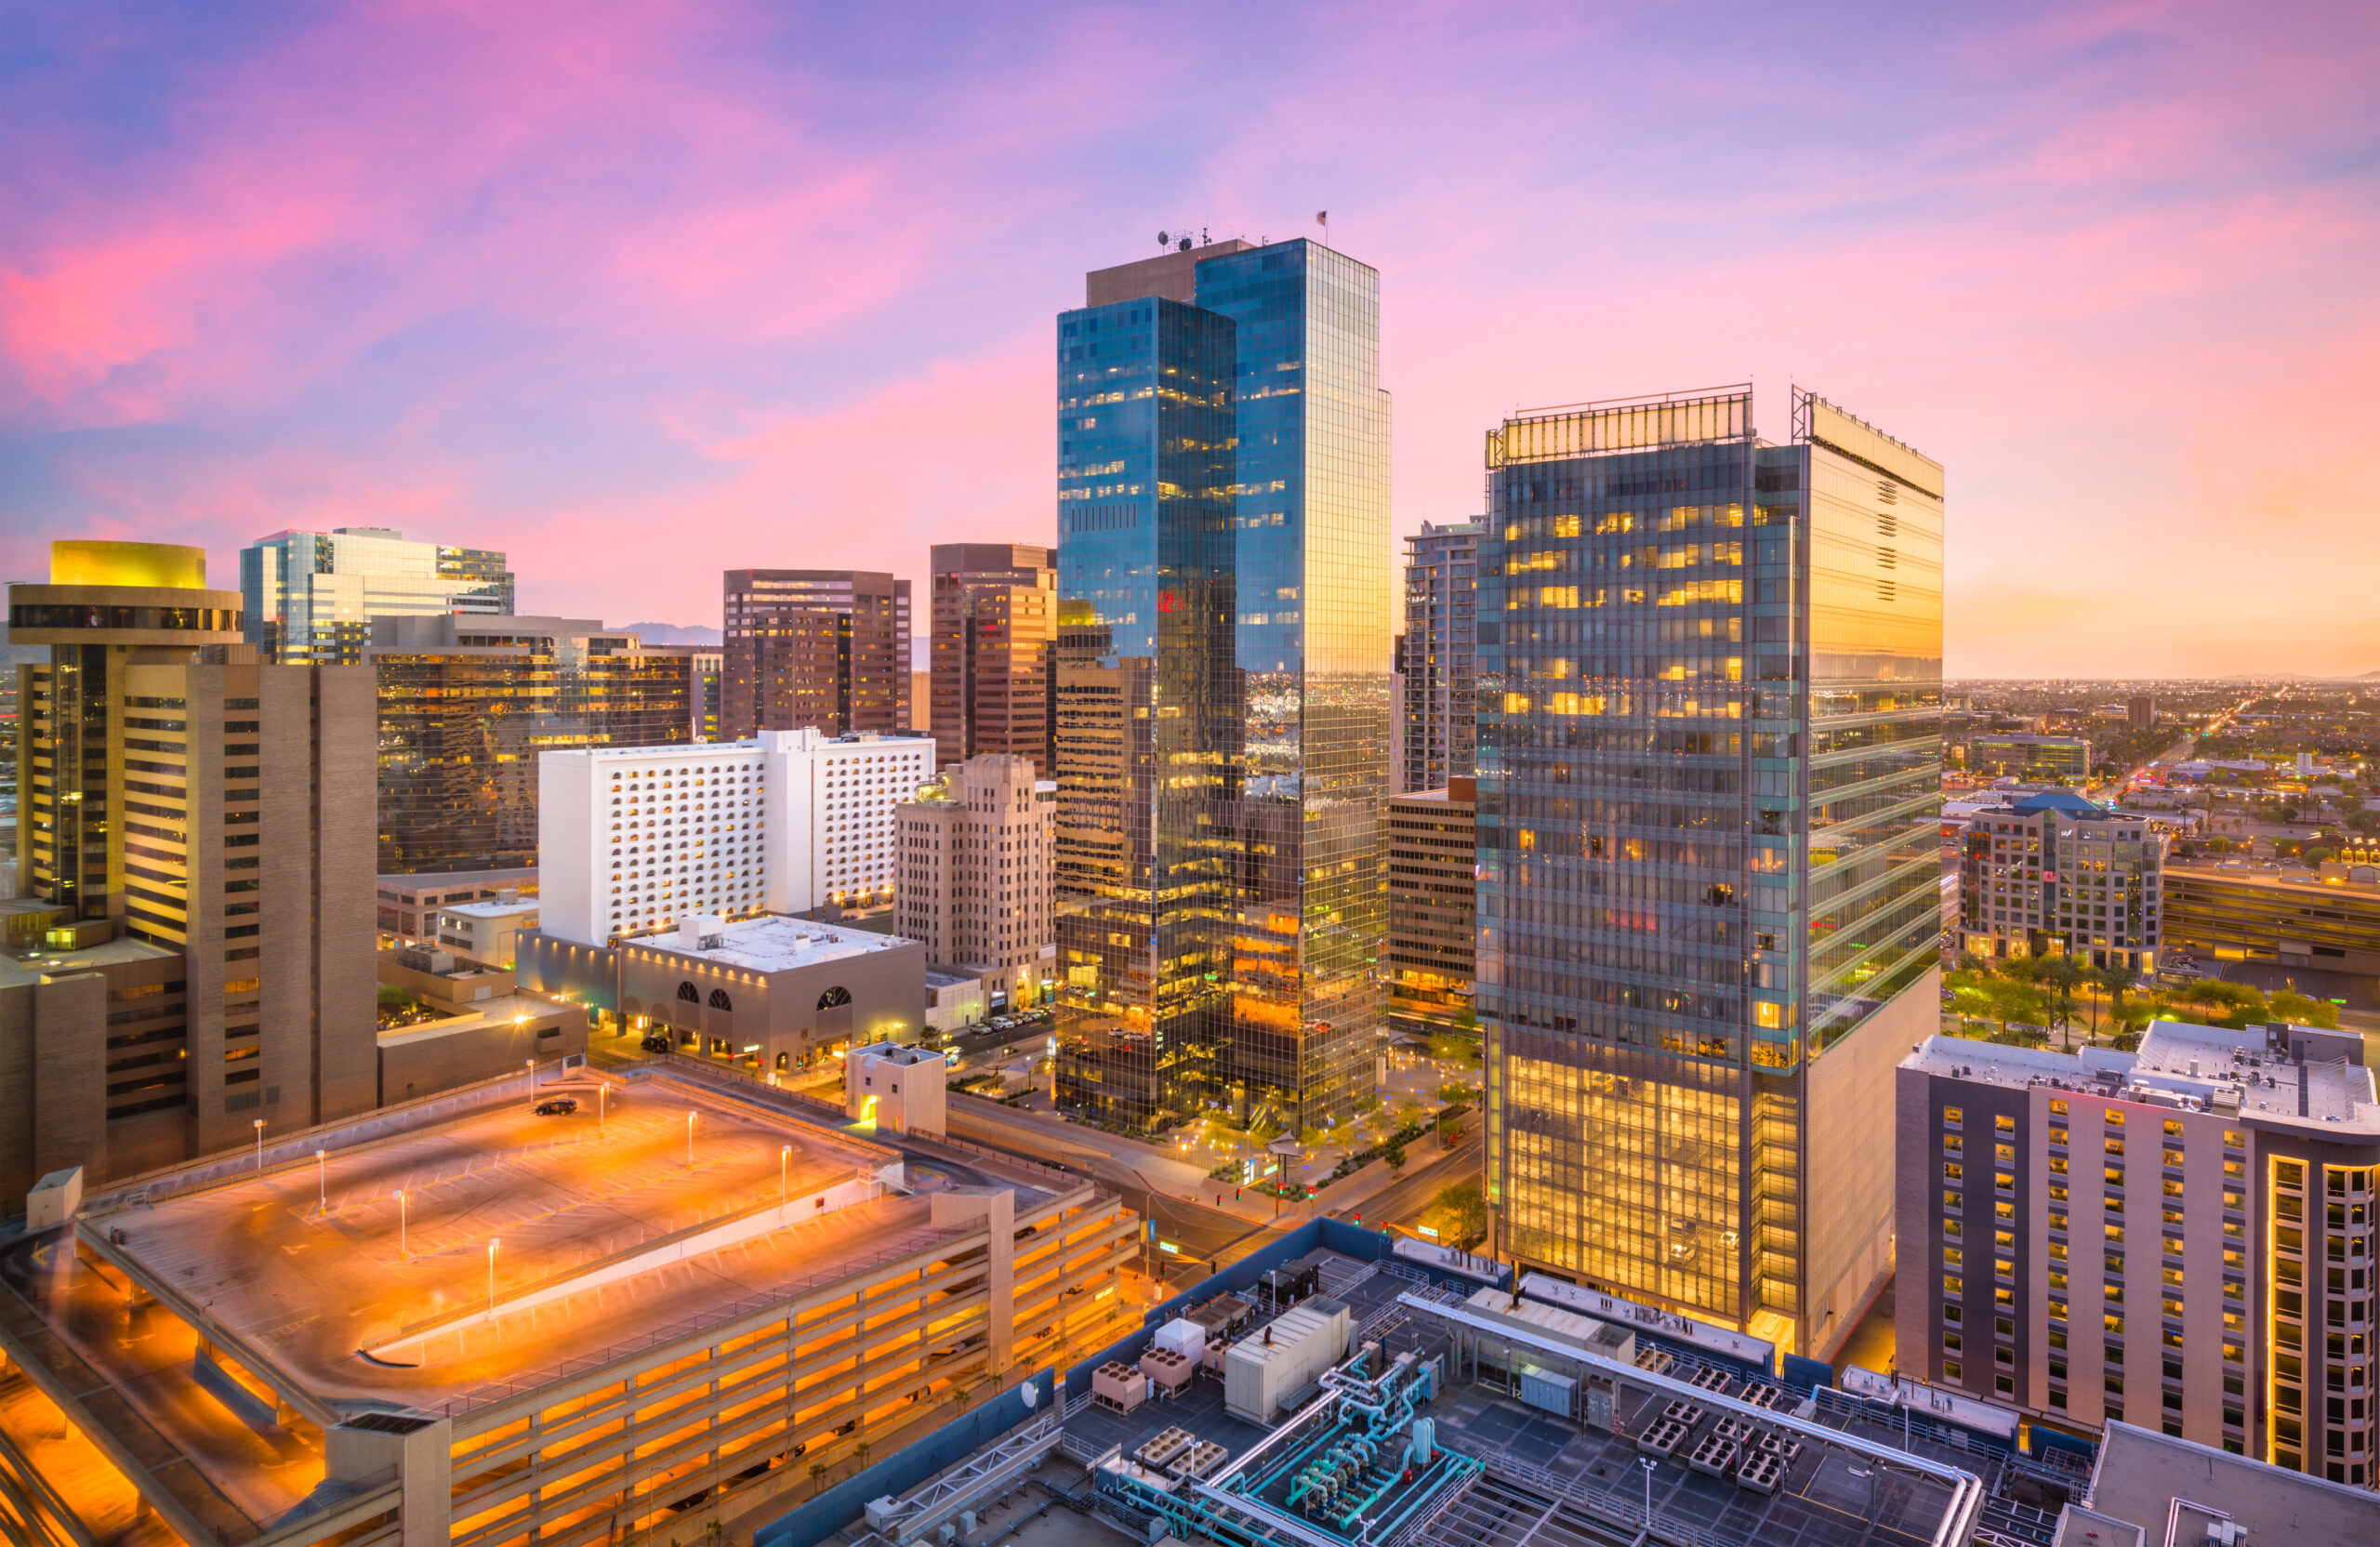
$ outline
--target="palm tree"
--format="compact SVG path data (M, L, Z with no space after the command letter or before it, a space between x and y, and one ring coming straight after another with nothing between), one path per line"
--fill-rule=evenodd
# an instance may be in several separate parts
M2111 1020L2119 1023L2122 1022L2124 1010L2123 996L2140 980L2137 970L2128 966L2112 965L2096 969L2091 975L2094 983L2108 993L2110 1000L2109 1012ZM2097 1002L2095 998L2093 1004L2093 1038L2096 1038L2098 1015Z
M807 1465L807 1474L813 1484L813 1496L814 1501L822 1487L823 1479L828 1470L827 1466L823 1462L813 1461Z
M2091 979L2091 972L2070 957L2062 955L2046 959L2040 963L2034 974L2036 982L2055 990L2057 996L2060 1028L2068 1048L2071 1046L2070 1021L2075 988Z

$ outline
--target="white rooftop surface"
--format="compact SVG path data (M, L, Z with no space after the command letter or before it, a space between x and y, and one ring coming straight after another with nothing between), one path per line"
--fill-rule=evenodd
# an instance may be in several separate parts
M510 902L486 901L461 904L441 905L438 909L441 914L481 919L499 919L536 914L539 905L535 898Z
M1532 1272L1522 1278L1521 1293L1585 1315L1600 1317L1625 1326L1646 1329L1668 1338L1765 1368L1774 1368L1775 1343L1736 1331L1595 1291Z
M2088 1047L2070 1053L1937 1036L1928 1038L1904 1062L1904 1066L1947 1076L1964 1068L1964 1078L2011 1089L2056 1083L2083 1092L2138 1102L2153 1092L2207 1108L2218 1091L2238 1091L2242 1116L2305 1126L2340 1136L2380 1136L2380 1103L2371 1069L2361 1064L2311 1062L2301 1064L2268 1052L2264 1032L2153 1021L2135 1054ZM2111 1090L2099 1078L2104 1073L2116 1077Z
M781 972L898 947L912 943L901 938L774 914L724 924L719 932L721 944L712 948L688 949L682 934L675 930L622 943L759 972Z
M1854 1365L1844 1368L1841 1387L1853 1395L1925 1411L1966 1428L2014 1439L2018 1428L2018 1416L2014 1410L1901 1377L1893 1377Z

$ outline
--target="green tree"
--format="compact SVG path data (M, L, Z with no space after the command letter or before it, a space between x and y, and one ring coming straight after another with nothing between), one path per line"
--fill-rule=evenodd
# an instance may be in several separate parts
M1440 1215L1441 1239L1449 1244L1467 1245L1484 1237L1488 1225L1488 1210L1482 1189L1475 1182L1449 1184L1434 1197L1431 1207Z
M2184 1002L2199 1007L2210 1023L2238 1026L2266 1017L2264 994L2251 985L2232 983L2221 979L2201 978L2187 984L2180 994Z
M823 1480L828 1470L827 1466L822 1462L813 1461L809 1463L806 1470L813 1486L813 1501L823 1487Z
M2035 982L2044 990L2055 995L2058 1008L2058 1026L2068 1046L2071 1045L2070 1027L2075 990L2092 979L2090 970L2071 957L2060 955L2041 960L2035 974Z
M2329 1002L2316 999L2294 991L2283 990L2268 995L2266 1003L2267 1017L2294 1025L2324 1029L2338 1029L2339 1022L2337 1008Z
M2126 966L2109 966L2094 970L2092 977L2096 985L2107 992L2110 1001L2110 1019L2120 1023L2125 1020L2124 996L2137 983L2139 975L2136 970ZM2098 1007L2096 998L2093 1002L2093 1020L2092 1036L2095 1041L2098 1034Z

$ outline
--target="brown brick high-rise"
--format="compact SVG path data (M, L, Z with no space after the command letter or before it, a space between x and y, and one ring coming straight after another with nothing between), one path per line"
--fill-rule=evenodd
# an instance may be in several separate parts
M940 762L945 766L985 754L1004 754L1031 760L1038 776L1051 777L1051 662L1056 628L1054 551L1033 544L938 544L931 549L932 723Z
M721 740L748 739L761 730L819 729L837 734L866 731L892 734L910 728L911 584L884 573L815 570L736 570L724 573Z

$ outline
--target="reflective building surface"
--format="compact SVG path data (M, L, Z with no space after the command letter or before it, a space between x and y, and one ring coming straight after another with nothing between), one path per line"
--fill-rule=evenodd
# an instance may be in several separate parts
M497 870L538 863L538 754L564 748L684 745L693 741L694 660L684 653L646 653L636 635L606 632L596 620L520 616L493 618L457 616L381 621L366 661L377 670L379 874Z
M346 526L324 534L284 530L240 550L245 635L268 661L288 664L358 664L370 641L373 619L455 615L510 615L514 609L514 580L503 552L407 540L396 529Z
M1317 245L1227 242L1090 275L1088 306L1058 319L1061 605L1056 696L1061 1100L1117 1122L1148 1123L1211 1104L1308 1126L1344 1112L1368 1081L1382 1004L1379 957L1386 916L1380 826L1389 746L1387 397L1378 387L1376 271Z
M722 711L723 740L747 739L761 730L820 729L835 735L867 730L886 734L906 731L910 723L911 583L879 572L813 570L733 570L723 574Z
M1420 534L1407 538L1401 672L1404 681L1403 726L1396 774L1398 793L1445 788L1450 779L1471 777L1474 769L1474 694L1477 548L1485 522L1469 521L1423 524Z
M1809 394L1796 393L1792 443L1760 441L1746 388L1518 416L1489 435L1490 528L1480 543L1478 1011L1488 1040L1489 1183L1510 1250L1568 1276L1821 1354L1841 1342L1890 1267L1891 1169L1879 1161L1897 1052L1934 1028L1938 940L1942 483L1939 466Z

